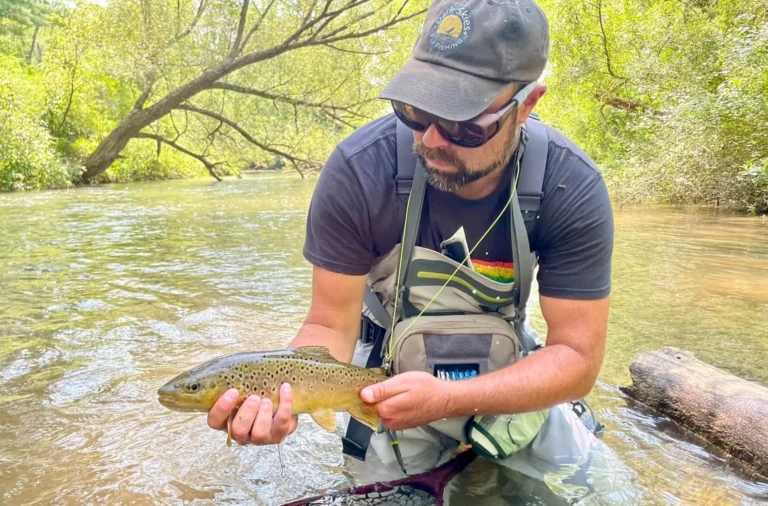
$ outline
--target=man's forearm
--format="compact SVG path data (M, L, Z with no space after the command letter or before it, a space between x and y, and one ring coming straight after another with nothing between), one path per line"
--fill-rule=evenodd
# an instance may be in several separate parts
M591 390L599 370L599 361L596 365L593 359L584 356L569 346L560 344L545 347L510 367L469 380L450 382L446 385L448 392L447 401L448 417L479 415L508 414L534 411L547 408L563 402L583 397Z
M304 323L295 337L288 345L289 348L294 348L302 346L323 346L329 349L330 353L337 359L344 362L351 362L354 353L356 337L352 338L346 336L340 331L325 326L320 324Z

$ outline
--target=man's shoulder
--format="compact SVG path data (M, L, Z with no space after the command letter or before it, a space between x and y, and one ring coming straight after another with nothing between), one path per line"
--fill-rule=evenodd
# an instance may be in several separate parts
M577 170L581 169L582 175L588 177L596 177L601 178L602 174L595 163L581 148L565 135L553 127L542 122L547 134L549 144L547 166L548 171L557 171L558 169Z
M389 114L366 123L357 129L338 144L337 148L342 154L345 160L352 166L360 165L354 162L359 158L374 159L379 158L381 163L390 163L394 160L396 145L396 118L394 114ZM367 162L363 167L371 168Z

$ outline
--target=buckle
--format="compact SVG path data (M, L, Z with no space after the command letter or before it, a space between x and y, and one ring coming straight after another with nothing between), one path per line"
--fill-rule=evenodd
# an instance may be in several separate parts
M368 344L372 343L376 340L377 332L377 325L364 316L361 321L361 327L359 336L359 340L364 344Z
M403 177L398 175L395 176L396 190L397 195L401 196L405 195L409 195L411 191L413 181L413 177Z

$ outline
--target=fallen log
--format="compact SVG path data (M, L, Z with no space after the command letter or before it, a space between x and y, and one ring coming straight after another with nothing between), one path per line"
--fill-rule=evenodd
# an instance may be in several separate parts
M638 353L630 366L632 386L621 389L638 401L664 414L739 459L758 474L768 478L768 388L740 378L696 359L691 352L665 346L657 351Z

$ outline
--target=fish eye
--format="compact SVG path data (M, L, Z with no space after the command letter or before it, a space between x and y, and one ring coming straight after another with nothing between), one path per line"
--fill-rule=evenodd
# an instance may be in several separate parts
M198 388L198 384L194 383L196 384L192 384L190 388L191 388L192 391L196 391Z

